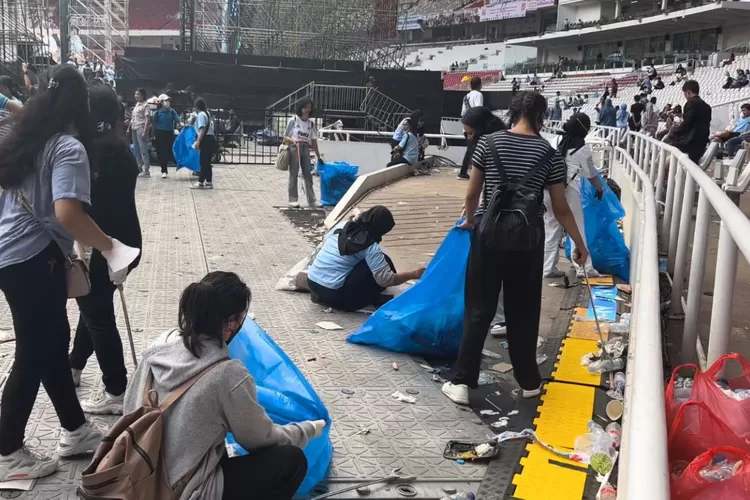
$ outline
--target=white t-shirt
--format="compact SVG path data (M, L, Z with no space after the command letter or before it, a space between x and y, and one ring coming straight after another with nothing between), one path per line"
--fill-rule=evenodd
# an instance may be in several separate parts
M296 116L290 119L286 129L285 136L307 144L311 144L313 140L317 140L317 129L313 120L309 119L305 121Z
M483 97L482 93L476 90L472 90L464 97L461 115L463 117L470 108L483 106Z
M577 151L570 150L566 156L565 160L567 168L567 187L580 194L581 176L589 179L595 177L597 173L593 160L591 147L587 144Z

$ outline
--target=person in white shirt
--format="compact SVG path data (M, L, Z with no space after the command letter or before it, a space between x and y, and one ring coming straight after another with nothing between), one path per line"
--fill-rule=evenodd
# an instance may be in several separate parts
M290 159L288 192L289 198L289 207L294 208L299 208L298 197L298 176L301 169L304 182L304 187L309 207L315 207L323 206L316 200L312 176L312 167L310 161L310 148L312 147L316 155L317 161L321 161L322 157L318 148L317 138L318 130L312 117L313 107L312 99L304 98L297 105L295 116L290 119L286 129L284 141L290 145Z
M470 82L471 91L464 96L461 117L462 117L466 114L468 110L474 107L483 107L483 96L481 92L482 84L481 78L477 77L473 77Z
M591 148L585 141L591 126L590 117L584 113L576 113L564 124L563 129L565 133L559 143L558 150L565 160L567 167L567 177L565 193L567 201L572 211L577 225L580 229L582 240L586 243L584 216L580 192L581 188L581 176L585 176L593 185L597 191L597 198L601 199L603 188L594 165ZM545 245L544 278L562 277L564 273L557 268L559 260L559 244L562 238L563 228L555 217L552 209L550 195L545 191L545 202L546 210L544 215L545 229ZM590 277L600 276L592 264L590 255L586 261L585 266L586 274ZM572 262L578 277L584 277L584 271L579 264ZM571 242L571 255L575 253L576 244Z

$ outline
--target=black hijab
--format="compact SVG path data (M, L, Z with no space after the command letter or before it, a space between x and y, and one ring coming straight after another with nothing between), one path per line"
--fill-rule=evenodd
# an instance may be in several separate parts
M558 150L562 155L564 159L567 155L568 151L572 149L574 154L585 145L585 139L588 134L591 127L591 121L589 116L584 113L574 113L563 126L564 135L559 144Z
M358 219L346 223L338 235L338 246L341 256L354 254L366 249L375 243L379 243L384 235L391 231L396 224L389 209L383 206L376 206L360 214Z

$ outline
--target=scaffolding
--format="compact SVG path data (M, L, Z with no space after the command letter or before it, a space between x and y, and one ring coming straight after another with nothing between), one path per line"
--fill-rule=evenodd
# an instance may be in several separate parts
M0 0L0 63L5 73L16 76L21 76L21 63L30 63L41 67L48 63L49 57L56 47L56 43L52 38L52 22L56 7L56 0L50 7L51 0Z
M351 60L364 61L370 67L403 68L406 54L397 39L398 0L182 0L183 47L200 51L334 60Z
M88 60L94 58L105 64L113 64L116 56L122 54L129 40L128 0L69 0L69 17L70 49L71 55L79 60Z

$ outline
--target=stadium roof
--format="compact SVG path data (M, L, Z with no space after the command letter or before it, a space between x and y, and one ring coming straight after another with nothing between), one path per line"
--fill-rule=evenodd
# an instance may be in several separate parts
M544 49L548 49L562 46L594 44L649 37L674 32L676 28L681 32L686 32L727 25L750 22L750 2L726 2L689 8L683 10L631 20L578 29L573 29L540 35L507 40L507 44L533 46Z

